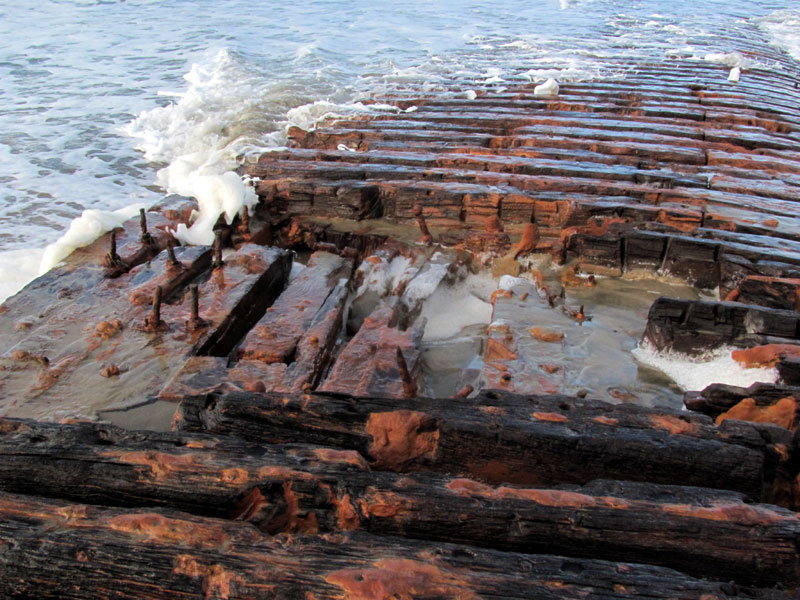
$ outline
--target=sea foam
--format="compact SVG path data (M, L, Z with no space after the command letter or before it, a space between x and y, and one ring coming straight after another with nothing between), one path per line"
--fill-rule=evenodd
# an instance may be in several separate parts
M756 22L761 30L766 33L772 45L782 49L788 53L796 60L800 61L800 10L795 9L777 10L766 17L757 19Z
M256 116L262 96L258 88L261 82L258 74L251 72L243 61L228 50L221 50L207 63L196 63L184 77L188 87L186 91L167 95L175 97L178 101L143 112L124 129L127 134L138 140L137 147L150 162L169 163L157 173L157 183L168 192L196 198L198 203L198 214L191 226L179 225L173 233L182 244L212 244L214 237L213 226L221 214L229 224L244 205L252 208L258 202L254 190L246 185L235 171L243 154L264 147L277 144L277 140L264 134L263 121Z
M49 245L44 249L39 266L39 275L46 273L74 251L75 249L89 245L101 235L121 225L126 221L136 215L146 205L138 203L113 211L106 211L95 209L85 209L80 217L73 219L67 231L55 242Z
M632 353L638 362L661 371L670 378L683 390L701 390L714 382L743 387L747 387L756 382L774 383L778 378L777 370L773 368L745 368L731 358L732 347L723 346L699 356L694 357L672 352L658 352L649 342L642 342Z
M187 91L169 94L178 101L142 113L125 128L126 133L139 141L137 147L149 161L169 163L158 172L156 182L169 193L196 198L198 205L196 217L191 225L181 224L172 233L182 244L209 245L214 241L213 226L222 214L229 225L243 207L253 208L258 202L254 189L235 172L245 155L284 146L288 128L293 125L305 130L313 130L319 122L336 117L399 111L397 107L384 104L340 103L319 100L289 109L282 123L269 123L258 117L270 95L263 78L242 59L228 50L220 50L209 63L195 64L184 77L188 85Z

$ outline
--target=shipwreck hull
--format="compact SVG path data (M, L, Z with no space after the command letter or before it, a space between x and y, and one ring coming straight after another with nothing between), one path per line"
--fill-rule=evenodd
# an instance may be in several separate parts
M167 229L187 219L190 205L175 197L83 249L0 306L0 593L9 598L612 598L792 598L800 588L800 447L798 443L800 372L800 110L797 72L747 69L734 87L720 66L676 61L638 65L625 79L563 84L557 97L536 96L533 84L464 95L468 82L454 82L448 94L407 90L380 99L398 111L289 131L289 148L261 156L241 168L256 180L259 207L228 225L218 223L215 247L172 248ZM664 384L633 390L620 362L639 337L656 350L696 355L726 346L743 365L776 368L780 379L747 387L719 384L681 394ZM655 291L681 281L681 295L631 303L626 323L620 295L600 303L605 283L619 279ZM490 293L460 305L457 291L480 272L496 276ZM472 311L482 319L435 339L431 330ZM128 428L96 421L98 413Z

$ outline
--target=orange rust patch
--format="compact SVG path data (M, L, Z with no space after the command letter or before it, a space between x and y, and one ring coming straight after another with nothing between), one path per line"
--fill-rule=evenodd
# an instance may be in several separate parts
M498 298L504 298L508 299L512 298L512 290L503 290L499 289L494 291L491 295L491 302L492 306L494 306Z
M467 479L460 478L451 480L446 487L450 491L462 496L479 496L492 499L516 499L530 501L545 506L576 509L601 506L617 509L627 509L630 505L626 500L617 497L603 496L596 497L574 492L546 489L516 488L502 486L495 489L481 483Z
M338 528L345 531L356 530L360 525L360 521L358 513L351 500L349 494L345 494L342 498L337 501L335 499L337 524Z
M728 419L734 419L754 422L774 424L795 431L797 430L797 423L798 411L797 400L793 397L786 397L781 399L773 405L761 407L751 398L745 398L726 412L718 416L716 420L717 425Z
M495 492L496 497L501 498L512 498L529 500L541 505L556 507L583 508L596 506L598 503L596 498L579 493L556 490L522 489L504 487L500 487Z
M672 434L694 434L697 430L697 425L683 420L678 417L670 415L652 415L650 419L654 427L668 431Z
M683 232L688 232L692 231L701 225L701 217L699 213L683 212L669 212L662 210L658 212L657 222L665 224Z
M724 299L724 301L728 302L732 302L737 300L741 292L740 291L739 287L732 289L729 293L728 293Z
M116 365L110 365L101 370L101 376L108 378L115 376L120 376L120 368Z
M522 237L519 243L512 248L514 260L521 255L530 253L534 250L539 239L539 233L537 225L532 223L527 223L524 228Z
M779 222L775 219L767 219L762 222L763 226L771 228L775 228L779 226Z
M247 470L240 468L231 468L227 469L223 469L221 472L220 478L224 483L228 483L236 485L246 483L249 479L249 474Z
M666 513L693 518L718 521L734 521L745 526L761 526L798 519L796 515L787 516L763 506L747 505L740 503L720 502L707 507L685 504L664 504L662 510Z
M167 544L178 544L187 545L199 548L214 549L218 548L229 539L221 525L215 524L206 524L170 518L154 513L138 513L121 515L112 518L109 523L112 530L137 536L150 541L156 541Z
M481 411L494 416L504 416L507 414L507 410L505 408L494 406L480 406L479 409Z
M561 278L562 285L566 287L583 286L592 287L597 285L596 279L593 275L589 275L586 277L578 277L579 265L575 264L570 267L565 269L562 273Z
M328 448L318 448L313 451L316 458L324 462L345 465L350 465L358 467L360 469L367 469L369 468L365 460L357 451L347 450L339 450Z
M111 321L104 321L97 325L93 336L99 337L102 339L107 340L121 332L123 328L122 322L118 319L115 319Z
M606 425L612 426L616 425L620 422L616 419L604 416L593 417L593 421Z
M459 495L466 496L478 495L485 496L490 496L494 494L494 490L489 486L467 478L457 478L452 480L447 484L446 488L451 491Z
M314 478L310 473L300 471L296 471L288 468L275 466L267 466L259 468L257 475L257 479L276 480L284 481L291 479L304 479L309 480Z
M192 449L200 449L208 447L212 447L216 445L212 443L207 445L205 442L196 440L190 440L185 443L185 447Z
M746 349L732 351L731 355L734 360L742 364L747 368L764 367L773 367L783 358L788 356L795 357L800 356L800 345L786 344L769 344Z
M543 363L539 365L539 366L542 370L549 374L553 374L559 372L562 368L557 365L555 365Z
M283 483L284 498L288 508L286 514L287 522L279 531L294 533L295 532L313 534L318 533L318 524L315 512L310 512L303 518L300 513L299 501L292 487L292 481L287 481Z
M367 492L364 497L359 502L362 512L366 517L373 516L381 518L398 517L408 511L410 501L402 496L391 492L383 491L378 491L373 488L368 488Z
M196 455L176 455L157 452L133 451L119 454L112 452L106 452L99 455L105 458L116 458L119 462L149 468L152 479L159 482L175 472L190 470L196 470L199 465Z
M530 330L531 335L539 341L551 343L562 341L564 339L564 335L562 332L558 332L543 328L537 327L531 327Z
M536 419L541 421L560 422L565 422L569 420L565 415L559 413L549 412L532 412L532 417Z
M230 598L231 592L231 583L235 576L234 573L225 570L221 565L217 564L207 566L199 564L192 556L183 554L176 557L172 573L196 578L203 577L202 588L204 594L204 598L208 600L212 599L226 600Z
M501 361L509 361L516 360L519 356L499 341L491 338L487 342L486 349L484 355L484 362Z
M374 462L373 466L378 468L401 469L409 463L421 459L431 460L435 458L440 433L436 421L423 412L403 410L370 414L365 430L373 439L368 451Z
M340 587L345 593L346 600L410 600L421 597L456 598L460 600L477 600L478 596L469 588L468 584L451 573L431 564L413 560L392 558L376 561L371 568L357 569L343 569L331 573L325 578L326 582Z

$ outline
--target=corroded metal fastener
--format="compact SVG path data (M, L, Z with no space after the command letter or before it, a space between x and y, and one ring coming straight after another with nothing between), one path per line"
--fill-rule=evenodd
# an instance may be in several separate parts
M168 242L166 247L167 255L167 267L177 267L182 265L177 259L175 255L174 248L174 239L171 238Z
M167 327L160 317L160 312L163 292L161 286L157 286L154 291L151 312L145 320L145 330L151 332L162 330Z
M105 255L104 260L105 265L109 267L123 267L124 264L121 258L117 253L116 238L116 231L112 230L110 236L110 245L109 252Z
M416 204L413 208L413 213L417 218L417 220L422 236L417 242L428 245L433 242L433 238L427 226L423 212L422 205Z
M187 329L190 331L194 331L208 326L208 322L200 318L199 313L199 292L197 283L189 286L190 296L190 317L186 324Z
M405 397L416 397L416 385L412 379L410 374L403 354L401 349L397 346L396 353L396 358L398 367L403 385L403 393Z
M155 241L151 234L149 234L147 227L146 213L144 208L139 210L140 226L141 232L140 241L144 244L149 245L153 245Z
M224 265L222 258L222 239L220 233L216 233L213 248L214 252L214 256L212 264L212 269L215 269Z

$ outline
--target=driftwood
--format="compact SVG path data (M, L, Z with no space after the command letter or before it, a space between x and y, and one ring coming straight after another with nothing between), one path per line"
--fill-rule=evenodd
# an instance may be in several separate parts
M733 421L718 428L705 416L563 397L519 396L491 391L469 400L401 399L359 399L318 394L298 395L233 393L184 398L176 414L176 426L181 430L233 435L259 443L303 442L356 450L369 459L373 468L410 471L431 469L499 484L508 483L547 485L562 483L585 483L598 477L703 486L741 491L756 499L769 497L773 482L765 478L773 450L754 426Z
M742 494L699 488L599 481L580 487L543 488L493 487L468 479L429 474L403 475L373 472L357 453L317 447L267 447L260 451L232 440L220 440L205 436L128 432L111 427L86 424L60 426L5 419L0 444L0 489L9 492L38 494L103 505L168 507L207 516L249 521L266 533L324 533L358 530L379 534L457 543L530 553L545 552L568 556L644 562L676 568L686 573L764 586L776 582L793 587L800 584L800 554L794 541L800 536L800 523L793 512L773 506L745 503Z

